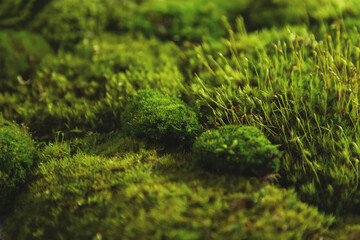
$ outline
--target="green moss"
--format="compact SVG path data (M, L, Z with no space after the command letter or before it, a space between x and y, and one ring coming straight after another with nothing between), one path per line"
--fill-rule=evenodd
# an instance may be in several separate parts
M39 35L23 31L12 31L0 31L0 76L1 80L0 85L1 89L14 88L18 85L26 83L35 72L34 70L39 64L44 57L52 52L47 42Z
M5 0L0 2L0 26L3 28L10 28L15 29L24 28L27 24L30 21L51 1L37 0Z
M278 171L280 166L280 152L278 151L276 146L271 145L270 141L266 139L262 132L256 128L247 126L242 127L234 126L223 126L216 130L211 130L203 133L194 144L193 149L196 159L204 168L215 170L245 174L255 173L261 175L272 172Z
M1 208L0 212L7 211L13 200L14 194L25 182L26 177L36 157L37 151L34 143L28 135L27 135L15 125L2 124L0 122L0 192L0 206Z
M284 37L284 32L275 32L273 37L278 36L279 40L272 43L253 46L254 51L245 51L241 48L243 39L249 39L252 34L247 35L246 30L231 34L227 44L229 48L228 55L207 56L199 50L200 58L208 73L199 75L198 83L193 88L202 101L206 102L215 120L215 125L254 125L261 129L272 142L280 145L281 150L284 150L280 172L283 186L295 186L302 200L318 206L324 210L337 213L356 210L354 203L358 191L359 175L358 165L360 140L358 132L358 124L353 120L358 118L357 104L349 99L357 98L358 90L356 77L359 55L358 50L350 54L346 48L357 49L356 45L349 38L349 34L356 38L356 31L342 34L340 26L334 25L335 30L319 39L305 31L296 32L287 27L288 37ZM262 30L259 34L267 32Z
M118 37L112 34L104 34L101 38L91 41L86 41L77 45L72 53L68 52L60 52L56 55L50 55L43 58L40 65L35 68L37 74L25 85L21 85L14 89L12 93L0 93L0 108L7 119L26 123L30 128L34 136L44 139L51 139L57 131L63 131L67 136L83 134L89 131L96 131L105 132L115 130L121 127L119 119L129 97L134 96L138 89L154 88L166 94L173 96L181 96L185 89L185 80L177 65L180 49L173 43L162 43L156 39L146 39L140 35L136 37L129 35Z
M6 225L6 239L144 239L258 239L356 239L359 233L358 219L360 203L359 179L360 139L359 77L360 59L358 22L360 14L358 0L267 0L197 0L132 0L28 0L2 0L0 7L0 125L4 125L6 119L28 125L34 139L44 140L36 165L24 181L32 161L16 161L19 171L0 183L0 201L7 201L5 209L10 209L17 192L21 195ZM235 126L257 126L251 138L257 147L252 148ZM209 130L196 141L193 153L183 151L182 145L189 147L201 132L201 126ZM340 214L334 225L332 217L319 212L314 205L329 213ZM15 157L32 153L23 146ZM120 131L124 121L128 134ZM47 41L55 48L56 54L52 53ZM5 175L0 168L1 179Z
M294 24L299 23L306 20L308 16L307 15L306 6L304 1L298 0L293 1L281 0L273 0L269 1L263 0L256 0L250 2L248 9L248 17L249 21L247 23L251 29L256 29L264 27L277 26L285 24Z
M200 41L203 35L219 37L225 34L224 30L218 27L221 25L221 17L223 13L221 8L219 8L210 1L202 1L198 2L190 1L185 1L172 0L168 1L148 1L140 6L134 17L131 28L150 34L154 34L162 38L176 40L191 40Z
M352 1L332 0L326 0L314 1L308 0L304 1L298 0L293 1L279 0L273 0L269 1L263 0L255 0L248 4L244 15L247 21L246 24L250 29L258 29L268 27L280 26L305 23L311 28L318 28L324 21L330 22L334 20L353 15L354 11L358 12L356 4Z
M65 48L72 48L74 44L87 38L91 38L105 28L107 20L107 9L103 2L99 0L92 1L78 0L53 0L43 9L29 25L29 28L40 33L52 44L56 47Z
M319 213L316 209L300 202L294 193L262 182L256 179L247 179L237 176L230 175L216 176L194 168L186 155L161 155L154 151L140 149L136 152L120 153L111 157L92 156L79 152L72 157L53 156L42 162L34 173L33 180L28 190L20 196L14 213L7 219L4 230L4 239L26 239L30 238L45 239L91 239L95 238L112 239L140 239L144 237L154 239L202 239L206 238L223 239L257 239L260 235L265 239L304 239L314 239L326 236L329 227L333 221L333 217ZM103 143L109 143L113 141L109 139Z
M140 140L127 136L124 132L115 131L101 134L97 133L91 133L87 136L83 138L77 138L72 141L71 144L78 149L89 154L102 156L106 157L113 156L120 153L133 152L137 152L146 146L144 142Z
M196 1L182 0L184 1L174 0L161 1L153 0L146 0L144 1L134 1L130 2L124 1L116 2L112 1L111 4L118 7L112 10L112 22L111 27L119 31L134 31L141 32L148 36L155 36L164 40L172 40L178 42L188 40L196 42L200 42L204 38L218 39L227 33L222 27L222 16L227 15L231 20L235 20L235 17L243 11L248 1L240 0L225 2L217 0L206 1L202 0Z
M191 144L199 133L201 131L201 127L198 122L196 114L180 100L176 98L171 98L163 95L155 91L149 90L142 91L139 91L138 96L127 105L122 116L123 128L127 132L132 136L143 137L150 140L159 141L169 144L176 144L180 143Z

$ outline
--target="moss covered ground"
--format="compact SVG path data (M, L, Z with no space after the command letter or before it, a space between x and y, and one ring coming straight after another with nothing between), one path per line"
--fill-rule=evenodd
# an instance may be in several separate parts
M360 6L357 0L162 0L4 0L0 5L0 240L51 239L185 239L360 239L360 124Z

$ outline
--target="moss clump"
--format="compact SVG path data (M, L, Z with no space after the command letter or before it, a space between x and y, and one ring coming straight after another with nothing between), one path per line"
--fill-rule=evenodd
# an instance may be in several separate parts
M10 202L16 190L20 185L24 183L27 173L32 165L36 156L37 151L34 143L29 136L28 136L15 125L7 125L5 126L0 126L0 205L1 209L5 209L6 209L6 205ZM0 210L1 213L4 210Z
M14 87L18 84L16 79L19 75L25 82L29 78L34 71L34 69L43 57L48 54L51 53L51 49L47 42L41 37L35 34L24 31L0 31L0 80L0 87L5 90L5 86L10 86Z
M187 144L192 143L196 136L200 133L201 127L198 122L196 114L183 102L177 98L173 97L173 98L162 95L161 93L150 90L139 91L138 96L128 104L122 116L123 127L131 136L142 137L150 140L174 144L183 143Z
M234 126L223 126L216 130L204 132L194 144L193 149L197 161L206 168L228 172L234 172L244 174L250 173L260 174L260 175L274 171L278 171L280 163L279 160L280 153L276 146L272 145L268 139L263 134L260 130L254 127L246 126L242 127Z

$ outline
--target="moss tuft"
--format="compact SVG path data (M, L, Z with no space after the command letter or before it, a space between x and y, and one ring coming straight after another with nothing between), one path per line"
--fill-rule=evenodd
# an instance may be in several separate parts
M128 104L122 116L122 119L124 130L132 136L141 137L154 141L167 143L168 144L176 144L180 143L187 144L191 144L195 138L201 131L201 127L198 122L196 114L178 98L173 98L165 96L155 91L149 90L139 91L138 96Z
M196 160L204 167L214 170L218 170L226 172L234 172L244 174L254 173L261 175L279 170L280 160L279 161L280 153L275 145L271 145L270 141L266 138L260 130L254 127L246 126L242 127L234 126L223 126L216 130L211 130L203 133L194 144L193 149Z

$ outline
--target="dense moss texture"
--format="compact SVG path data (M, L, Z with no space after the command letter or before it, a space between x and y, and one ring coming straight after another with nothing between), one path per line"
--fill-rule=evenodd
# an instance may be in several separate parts
M235 126L223 126L216 130L210 130L203 133L194 144L193 151L196 159L203 167L214 170L237 173L244 174L249 174L264 175L264 174L278 171L280 166L280 153L277 149L277 147L271 144L269 140L265 137L261 131L254 127L246 126L241 127Z
M9 204L14 200L13 198L14 194L25 182L26 177L30 169L34 162L37 152L35 145L31 138L16 126L14 125L5 124L0 123L0 210L0 214L9 209Z
M232 0L162 0L28 0L2 0L0 7L0 118L26 125L39 147L40 160L34 162L28 179L20 190L21 196L14 202L15 210L8 218L5 229L8 239L104 238L119 239L118 228L129 239L153 238L186 239L275 239L356 238L359 231L360 195L359 187L360 131L359 85L360 67L360 35L358 30L360 11L358 0ZM228 165L217 166L219 159L240 160L235 157L243 143L246 155L251 157L250 148L241 140L246 134L239 136L240 126L255 126L261 157L240 158L256 165L249 167L252 176L246 176L247 170L239 169L238 173L216 170ZM216 163L209 172L195 161L213 159ZM190 146L198 138L194 154L180 146ZM22 168L30 170L25 163Z
M187 144L189 147L201 130L201 127L198 122L196 114L183 102L179 99L165 96L155 91L149 90L139 91L139 92L137 97L127 105L122 116L123 128L127 132L132 136L139 137L143 137L150 140L159 141L169 144Z
M17 209L7 221L5 229L5 239L102 239L204 239L208 238L221 239L275 239L315 239L326 236L329 232L327 229L335 219L320 213L314 207L310 207L298 200L293 190L281 189L256 179L247 179L237 176L215 176L193 167L188 155L173 154L161 155L154 150L145 150L140 146L134 146L134 141L117 133L112 133L108 137L95 135L80 142L86 143L79 147L73 156L69 155L71 151L70 145L77 146L79 139L71 143L59 141L46 147L41 157L41 164L34 173L34 181L29 185L29 190L20 196ZM89 148L98 154L89 155L83 152Z
M32 131L33 135L42 139L53 137L56 132L61 130L68 135L75 134L83 134L89 131L98 131L107 132L121 127L120 115L127 103L127 99L135 95L137 90L152 88L171 96L178 95L183 91L184 78L177 64L179 60L179 47L170 42L163 43L156 39L146 39L142 36L103 34L100 39L77 44L73 52L59 52L56 56L50 55L42 58L40 64L35 68L36 74L25 85L17 84L17 94L5 91L0 93L0 107L5 117L26 123ZM175 55L170 59L168 54Z

